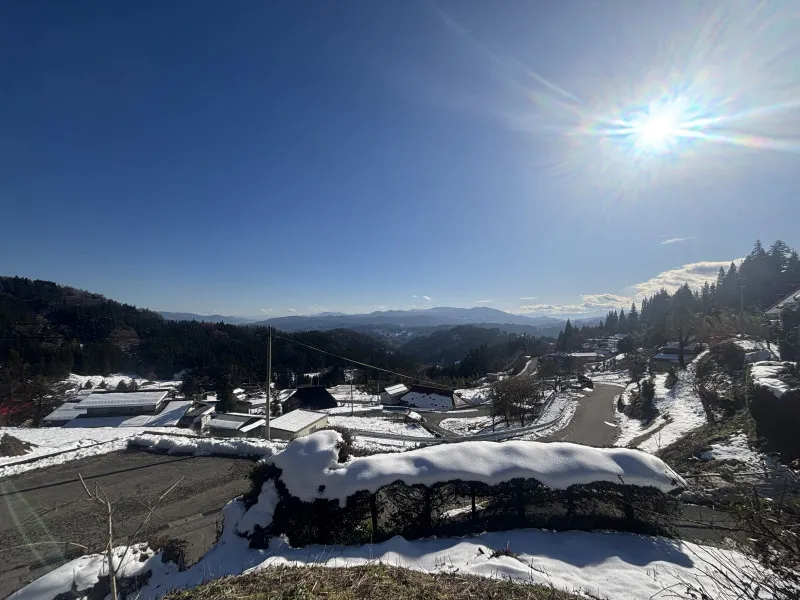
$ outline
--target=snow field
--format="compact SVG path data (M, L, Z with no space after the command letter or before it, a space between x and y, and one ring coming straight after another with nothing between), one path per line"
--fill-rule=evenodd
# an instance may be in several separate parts
M366 417L333 415L328 418L329 425L334 426L340 426L351 430L370 431L378 433L384 433L431 438L435 437L418 423L408 423L398 420L391 420L378 417Z
M273 508L271 491L263 489L258 501L248 512L240 501L231 501L223 510L223 531L219 540L200 561L185 571L179 573L173 563L162 564L159 553L142 562L126 561L125 576L151 569L152 573L147 585L136 594L140 600L157 599L170 590L192 588L211 578L233 575L278 565L293 566L318 565L332 568L382 563L429 573L461 573L543 585L615 600L635 600L680 597L687 583L703 586L715 600L731 600L735 597L718 588L709 574L716 570L738 577L751 573L756 576L764 570L742 554L669 539L623 533L561 532L527 529L496 532L461 538L433 538L410 541L398 536L382 543L357 546L311 546L292 549L283 538L272 538L267 550L250 549L248 540L236 534L247 530L257 514L267 518ZM13 600L36 600L70 592L74 580L80 590L89 588L103 572L103 556L89 555L74 560L44 576L12 596ZM492 550L507 546L518 555L489 558ZM246 516L254 511L253 519Z

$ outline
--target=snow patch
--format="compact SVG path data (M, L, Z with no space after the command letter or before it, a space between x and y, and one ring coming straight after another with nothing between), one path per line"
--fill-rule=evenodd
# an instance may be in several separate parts
M750 374L755 385L766 389L779 399L785 394L793 388L779 377L789 369L796 364L791 362L763 361L751 364Z
M329 416L328 421L329 425L334 426L340 426L351 430L366 431L418 437L435 437L418 423L410 423L398 420L392 420L379 417L337 416Z
M262 488L256 503L246 512L237 525L237 531L242 534L254 534L256 524L265 528L272 523L275 509L279 501L279 496L273 480L262 483Z
M128 442L128 446L163 451L172 454L188 454L202 456L217 454L234 456L267 458L286 446L285 442L263 440L255 438L212 438L145 435L138 435L131 438Z

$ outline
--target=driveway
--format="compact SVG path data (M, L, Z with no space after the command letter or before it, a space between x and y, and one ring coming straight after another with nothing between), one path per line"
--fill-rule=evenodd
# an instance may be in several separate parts
M148 526L138 537L143 540L156 535L187 540L188 560L195 561L215 542L217 522L221 508L234 497L246 491L249 485L247 477L254 463L250 460L207 457L179 457L129 450L89 458L0 480L0 599L74 557L61 542L84 544L93 552L105 545L104 519L98 512L99 507L85 500L85 493L78 477L79 472L91 489L97 483L115 503L115 544L120 545L135 531L159 496L178 480L182 481L158 506Z
M614 415L615 407L615 397L621 393L622 388L605 384L595 383L594 390L583 398L579 399L577 409L570 423L563 429L549 436L543 438L539 441L563 441L598 447L612 446L619 434Z

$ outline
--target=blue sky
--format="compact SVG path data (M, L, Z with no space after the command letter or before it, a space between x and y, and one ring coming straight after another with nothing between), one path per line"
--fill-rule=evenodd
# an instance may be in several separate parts
M758 12L753 2L682 2L574 1L559 3L511 1L269 2L18 2L0 5L0 196L3 205L0 273L54 280L134 304L164 310L267 316L323 310L357 312L388 308L485 305L529 314L584 314L623 304L664 284L695 283L748 252L756 238L800 246L797 160L800 147L800 27L792 0L772 2Z

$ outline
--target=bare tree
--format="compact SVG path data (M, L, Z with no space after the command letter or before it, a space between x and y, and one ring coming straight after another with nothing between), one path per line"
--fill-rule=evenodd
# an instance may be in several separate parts
M490 390L490 397L492 404L492 416L495 418L499 416L503 418L507 426L512 421L518 420L523 427L526 425L526 418L535 412L537 401L540 396L538 387L533 378L524 376L506 378L493 383Z

